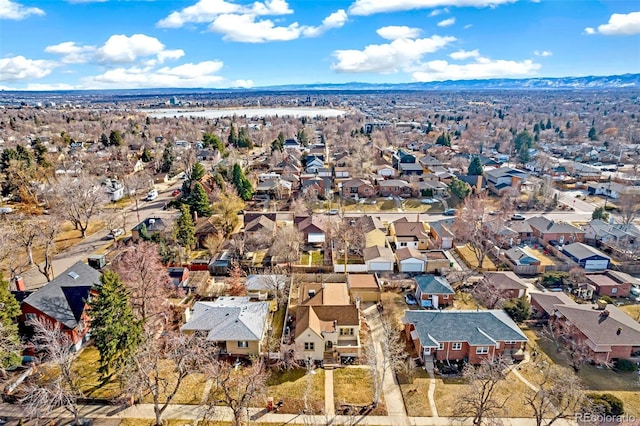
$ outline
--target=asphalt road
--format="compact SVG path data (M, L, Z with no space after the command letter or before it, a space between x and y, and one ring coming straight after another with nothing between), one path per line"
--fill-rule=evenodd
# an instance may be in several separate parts
M168 183L155 185L159 195L154 201L138 201L139 212L135 211L135 202L124 208L126 212L126 221L127 227L125 235L130 235L131 228L146 218L153 216L168 218L176 216L176 211L163 211L164 204L172 198L171 193L175 188L180 188L182 181L178 179ZM110 229L105 228L87 237L82 241L66 250L55 255L53 262L54 277L63 272L78 261L86 261L88 256L112 244L114 240L106 239ZM46 284L46 278L34 267L20 275L24 278L25 285L28 290L34 290ZM104 213L101 220L109 213ZM123 223L122 218L117 223Z

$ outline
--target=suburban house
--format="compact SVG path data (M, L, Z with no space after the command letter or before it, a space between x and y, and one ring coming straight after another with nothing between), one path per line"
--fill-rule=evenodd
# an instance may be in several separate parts
M333 168L334 176L337 179L348 179L350 176L350 168L348 167L339 167L337 166Z
M595 218L582 228L585 230L585 241L593 245L600 244L625 246L632 248L636 248L640 247L640 229L633 224L611 224Z
M106 192L111 202L116 202L124 197L124 185L120 182L115 179L106 179L104 183L106 190Z
M392 164L395 169L400 170L400 166L403 164L415 164L417 160L416 161L416 156L401 149L392 155Z
M395 257L392 250L390 248L383 246L373 246L363 249L363 256L368 272L394 272Z
M501 167L496 169L490 170L485 172L487 188L496 195L501 195L508 190L512 188L519 190L521 186L526 180L528 176L526 172L520 170L507 167Z
M565 243L584 242L585 236L585 231L568 223L562 222L556 222L545 217L539 216L527 219L526 221L530 226L532 230L532 235L545 242L557 241L561 244Z
M325 242L325 235L329 225L328 221L324 217L317 215L310 215L312 216L296 218L297 229L304 234L304 240L305 244L320 245Z
M630 186L615 182L610 182L606 183L591 183L587 186L587 190L589 194L594 195L603 195L612 199L617 199L621 197L626 195L631 196L640 196L640 186Z
M381 299L381 285L376 274L348 274L347 279L347 284L352 304L359 300L362 302L379 302Z
M584 276L589 285L593 286L595 294L599 296L622 297L628 297L633 284L637 284L639 280L625 273L614 271L606 271L605 273L599 274L588 274Z
M524 297L526 294L527 286L513 271L507 271L505 272L485 272L483 280L485 280L500 292L503 297L507 299Z
M533 317L542 320L547 320L555 313L555 305L562 304L575 304L574 300L570 298L567 294L563 292L541 293L530 293L531 298L530 299L533 313Z
M403 248L413 248L419 250L426 250L429 245L429 235L428 226L423 222L408 222L405 218L392 222L389 226L389 236L391 237L391 241L395 244L396 249Z
M406 273L422 273L426 272L427 256L416 249L412 247L404 247L396 250L396 256L399 272Z
M295 344L297 349L296 353L299 358L314 361L322 361L324 365L335 365L340 363L341 357L354 356L360 356L360 317L359 302L352 304L349 297L347 285L343 283L311 283L301 285L299 299L300 306L295 307Z
M531 266L535 265L538 266L542 263L540 260L526 252L523 248L519 247L513 247L504 253L507 259L517 266Z
M517 360L523 359L525 345L528 339L508 315L501 310L467 311L434 311L408 310L402 319L407 339L412 342L418 355L423 362L463 360L475 365L480 364L483 360L498 356L512 357Z
M509 240L509 246L516 244L520 244L526 242L531 241L533 237L533 229L526 219L525 221L510 221L508 224L508 229L516 233L514 236L514 240Z
M272 213L273 214L246 214L244 217L244 234L248 237L253 235L262 234L270 236L274 236L277 230L276 221L276 214Z
M177 288L181 287L185 287L188 285L189 275L189 269L186 267L168 267L167 270L168 275L173 285Z
M418 176L423 174L424 171L422 166L418 163L398 163L398 169L401 175L406 176L414 175Z
M384 197L391 196L397 196L408 197L417 196L417 191L411 189L411 185L407 182L403 180L395 179L386 180L378 181L379 191L380 195Z
M283 199L291 197L292 187L292 183L286 180L279 178L274 178L272 179L267 179L263 181L258 184L255 190L256 194L268 195L276 199Z
M218 228L214 224L211 218L205 217L198 217L195 221L195 230L196 246L199 248L205 248L207 238L219 232Z
M88 337L90 321L87 311L87 302L90 298L95 286L100 285L100 272L84 263L79 261L44 286L32 293L22 301L21 306L22 315L21 319L23 323L28 325L29 321L37 319L48 321L60 326L62 331L69 337L76 350L80 349L85 338Z
M574 243L563 246L562 252L581 267L588 271L604 270L608 269L611 258L593 247L587 245L582 243Z
M131 229L131 241L134 242L138 241L141 237L141 233L146 235L150 237L156 234L162 233L167 230L167 226L161 218L157 217L150 217L141 222Z
M432 275L432 274L418 275L413 279L416 283L415 296L422 307L440 309L440 308L453 305L455 292L445 277Z
M578 304L574 302L572 303L554 305L554 311L550 319L552 326L562 337L563 341L570 341L586 346L588 351L587 358L592 361L599 363L607 363L620 359L628 359L640 356L640 324L614 305L610 304L605 305Z
M283 294L287 286L287 275L277 275L273 274L265 275L255 275L253 274L248 276L245 283L245 287L247 291L247 295L248 297L266 301L269 296L274 296L276 292Z
M454 233L450 229L453 223L453 219L446 219L444 220L430 223L429 226L430 226L429 233L433 242L434 242L436 247L443 249L451 249L453 246L453 242L455 237Z
M375 197L376 191L374 187L370 181L361 179L350 179L342 183L342 187L341 192L343 197L350 198L364 198Z
M187 321L181 328L181 332L190 333L199 332L206 333L206 339L216 343L221 354L226 354L236 356L258 356L266 345L267 331L269 323L269 302L251 302L249 297L219 297L215 302L195 302L192 311L187 311L186 316Z
M379 218L367 215L364 215L354 219L352 217L348 220L354 220L353 223L357 230L363 232L365 237L365 247L369 247L377 245L382 246L386 246L387 244L386 228L382 223Z

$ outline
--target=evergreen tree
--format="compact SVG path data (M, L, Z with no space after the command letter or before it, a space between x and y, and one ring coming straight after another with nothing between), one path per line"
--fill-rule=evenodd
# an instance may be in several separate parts
M190 212L189 207L185 204L181 204L180 208L181 214L177 220L174 232L177 242L183 247L190 249L193 247L196 241L195 234L195 225Z
M457 196L458 198L463 199L467 197L471 192L471 188L469 184L459 179L454 176L451 181L449 188L452 194Z
M16 147L16 151L18 158L23 164L26 168L30 168L32 165L34 161L33 156L30 151L26 149L23 145L18 144Z
M193 182L198 181L205 175L206 171L203 165L199 162L198 162L196 163L195 163L192 169L190 178L189 179Z
M238 134L236 128L234 124L232 124L230 129L230 133L228 139L228 144L232 146L237 146L238 142Z
M547 130L552 128L552 123L550 118L549 117L546 123L546 126L545 127Z
M468 170L468 175L471 175L478 176L483 174L483 167L480 158L477 156L475 156L469 165Z
M516 135L514 141L514 147L517 152L521 151L522 147L526 147L527 150L534 146L534 138L527 130L523 130Z
M444 132L437 138L436 143L437 145L441 145L449 147L451 146L450 136L448 133Z
M142 323L135 318L129 299L129 291L116 273L107 269L100 278L101 284L97 290L97 294L90 302L90 309L92 332L92 336L100 355L98 371L103 382L107 381L116 371L124 366L135 351L142 338Z
M225 148L221 140L216 134L208 133L204 133L202 139L204 149L210 147L217 150L221 153L223 153Z
M153 156L149 149L146 147L145 147L142 154L140 158L142 162L147 163L151 162L153 160Z
M105 147L108 146L109 146L109 140L108 136L104 133L102 133L100 137L100 141Z
M209 200L208 196L203 187L201 183L195 182L193 189L187 201L191 209L191 213L196 212L199 217L207 217L211 216L211 209Z
M285 138L283 132L279 132L278 137L272 142L271 147L271 152L278 151L282 152L284 148L284 144Z
M162 159L161 172L168 173L172 170L173 164L175 160L175 156L172 149L171 144L167 144L164 149Z
M253 196L253 189L251 184L246 177L243 172L239 164L237 163L233 165L232 176L232 183L235 187L241 199L245 201L251 200Z
M605 210L604 206L600 206L595 208L592 214L592 219L599 219L605 222L608 222L610 217L609 213Z
M118 130L113 130L110 132L109 139L109 145L116 146L121 146L123 143L123 137L122 133Z
M37 139L36 143L33 145L33 149L35 157L36 163L43 168L47 168L51 166L51 164L46 157L48 151L40 139Z
M0 273L0 305L3 309L0 309L0 371L4 371L4 369L20 364L21 360L20 339L18 330L17 319L21 314L20 306L19 304L9 289L9 283L3 279Z
M588 134L589 139L592 141L597 141L598 139L597 133L595 127L592 126L589 131Z

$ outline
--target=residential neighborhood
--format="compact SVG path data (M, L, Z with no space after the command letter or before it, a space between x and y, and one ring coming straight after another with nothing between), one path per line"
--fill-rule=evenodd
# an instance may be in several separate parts
M574 94L533 95L530 109L511 93L497 100L488 93L477 94L484 101L448 101L434 94L397 93L396 109L372 94L329 94L299 99L287 94L249 95L232 101L271 107L272 115L255 116L228 113L215 119L161 115L171 105L141 95L128 100L128 119L114 102L106 113L113 129L106 129L90 119L99 107L84 98L82 109L65 105L39 107L28 100L3 107L0 135L3 211L0 220L1 303L12 307L1 321L4 399L0 412L9 421L68 421L119 419L125 424L141 412L151 423L200 421L192 414L181 418L176 412L217 411L219 424L440 424L482 417L480 425L493 421L549 424L553 418L573 425L580 414L640 416L640 214L639 145L610 129L619 122L632 127L637 139L637 104L607 93L608 116L588 101L583 108ZM216 110L233 104L226 97L185 98L183 106ZM492 408L485 413L471 402L479 386L490 383ZM316 116L277 115L278 108L317 108ZM121 407L116 417L104 410L113 403ZM605 139L618 155L599 149ZM336 108L336 116L322 116L323 109ZM33 127L34 116L51 124ZM61 132L79 144L62 143ZM91 123L84 132L72 124ZM482 116L492 125L478 125Z

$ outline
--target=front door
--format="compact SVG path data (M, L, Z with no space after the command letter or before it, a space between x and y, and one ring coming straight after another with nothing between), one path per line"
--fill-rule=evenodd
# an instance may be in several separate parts
M328 341L327 343L326 341L326 350L332 350L333 346L333 345L332 341Z
M424 353L423 353L425 357L430 355L431 353L431 348L427 347L428 348L424 348Z

